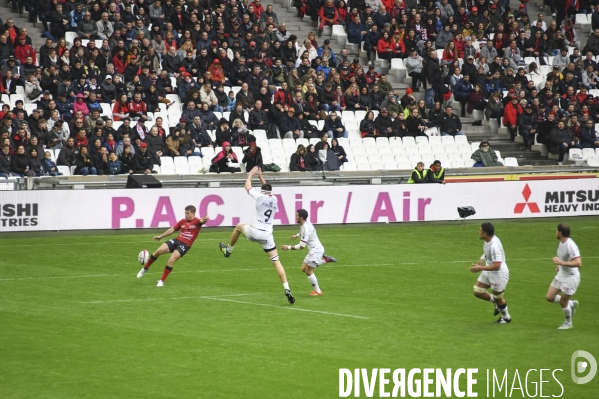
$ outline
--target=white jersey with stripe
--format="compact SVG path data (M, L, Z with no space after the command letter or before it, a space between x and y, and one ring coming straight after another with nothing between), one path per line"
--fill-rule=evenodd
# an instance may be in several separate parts
M324 248L321 242L320 242L317 234L315 228L311 222L305 221L300 230L300 235L301 243L307 245L310 252L316 251L317 252L324 252Z
M569 262L581 256L579 249L574 241L570 237L564 242L559 244L557 251L557 255L561 260L565 262ZM570 267L559 265L559 269L558 276L570 276L579 275L579 267Z
M272 232L273 230L273 221L278 209L278 203L277 198L273 195L269 195L263 194L259 188L253 188L248 191L248 194L255 199L255 207L256 213L252 225L254 228L265 231Z
M481 259L484 259L486 263L486 266L490 266L495 262L501 262L501 265L499 269L494 271L488 271L491 273L496 273L501 272L508 271L508 267L506 263L505 254L501 242L497 236L493 236L493 238L489 242L485 242L483 247L484 253Z

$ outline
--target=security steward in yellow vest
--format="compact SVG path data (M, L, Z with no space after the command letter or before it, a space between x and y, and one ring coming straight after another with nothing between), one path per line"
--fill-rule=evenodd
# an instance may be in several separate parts
M429 171L424 169L424 163L422 162L418 162L415 169L413 171L408 181L409 184L418 183L428 183L428 179L427 175Z
M444 174L445 170L444 169L441 165L441 163L439 160L435 160L428 172L427 174L429 183L434 183L445 184L444 178Z

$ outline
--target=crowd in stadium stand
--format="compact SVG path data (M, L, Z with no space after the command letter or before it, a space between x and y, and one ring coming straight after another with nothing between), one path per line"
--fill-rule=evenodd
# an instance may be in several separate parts
M23 3L32 22L41 20L47 41L40 49L34 49L26 28L19 29L10 18L0 26L0 64L2 68L1 93L9 96L22 92L26 98L2 105L0 135L0 173L1 177L57 175L59 165L74 166L76 175L148 173L167 156L202 156L202 148L217 148L210 171L238 171L238 163L262 164L253 130L264 130L268 138L324 138L321 146L299 147L290 161L290 170L317 170L326 167L315 151L330 152L333 170L348 160L337 139L349 135L339 111L366 111L358 126L362 137L420 136L427 127L438 126L443 134L461 134L461 119L443 104L452 97L461 104L461 117L477 109L507 126L512 138L522 134L526 151L535 139L559 155L560 162L570 148L598 148L599 142L593 124L599 122L598 98L588 92L598 88L599 6L596 1L550 2L556 21L545 21L543 15L528 16L525 1L511 9L509 1L465 0L416 1L384 0L377 10L361 0L293 0L299 16L310 15L314 29L304 39L287 30L270 5L263 6L260 0L222 3L205 0L132 0L67 1L31 0ZM350 59L345 48L335 55L328 39L318 43L325 26L344 25L349 42L366 51L368 65L361 65L359 58ZM376 61L402 59L413 86L400 94L375 67ZM592 33L587 42L581 44L573 27L575 14L591 14ZM425 89L425 100L417 101L412 92ZM243 161L231 148L237 146L245 147ZM55 162L46 150L62 149ZM543 88L537 91L535 76L546 82ZM549 74L541 71L553 56ZM161 115L180 116L166 122ZM219 117L215 113L229 112L229 118ZM181 107L180 112L170 112L171 107Z

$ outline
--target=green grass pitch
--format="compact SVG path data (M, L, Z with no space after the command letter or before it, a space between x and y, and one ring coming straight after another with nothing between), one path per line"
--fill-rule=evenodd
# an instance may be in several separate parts
M483 243L478 237L479 223L384 224L338 227L316 226L327 253L338 258L339 263L322 265L316 272L324 297L308 297L311 287L299 267L307 251L279 252L297 303L289 306L277 276L259 245L240 239L231 258L225 259L217 248L219 240L228 241L231 229L204 229L190 252L176 265L163 288L155 287L167 259L162 256L142 279L137 279L137 253L142 249L154 250L158 245L151 240L154 231L80 232L0 235L0 398L304 398L333 398L339 396L339 368L478 368L478 397L486 397L486 369L507 370L510 387L516 368L523 377L529 369L564 369L556 374L564 389L563 398L599 398L599 375L587 385L574 385L570 376L570 358L575 349L590 352L599 360L599 267L599 218L574 218L566 220L495 221L496 235L502 240L511 274L506 296L513 322L508 325L495 325L491 305L473 297L472 289L477 277L467 268L481 256ZM545 293L555 273L551 260L557 250L556 224L568 221L583 257L582 279L576 298L582 303L573 319L574 330L557 331L564 318L559 305L545 302ZM284 244L298 229L277 227L274 234L278 245ZM546 372L543 395L558 395L561 389ZM523 397L518 389L511 397ZM528 377L539 382L539 375Z

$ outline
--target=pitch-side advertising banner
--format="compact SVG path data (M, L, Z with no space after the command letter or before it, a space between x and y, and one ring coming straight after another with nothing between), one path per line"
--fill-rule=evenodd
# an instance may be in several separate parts
M470 219L485 219L599 215L599 179L552 180L554 181L457 183L445 184L344 186L286 187L275 187L273 192L278 198L279 209L274 218L277 225L293 224L295 211L301 207L309 211L311 222L321 224L370 223L454 220L458 218L457 206L473 206L477 213ZM235 188L160 189L0 191L0 231L74 230L140 228L168 228L184 216L184 206L193 205L198 209L198 216L209 215L211 219L207 226L232 226L240 222L251 222L254 215L253 200L242 187Z

